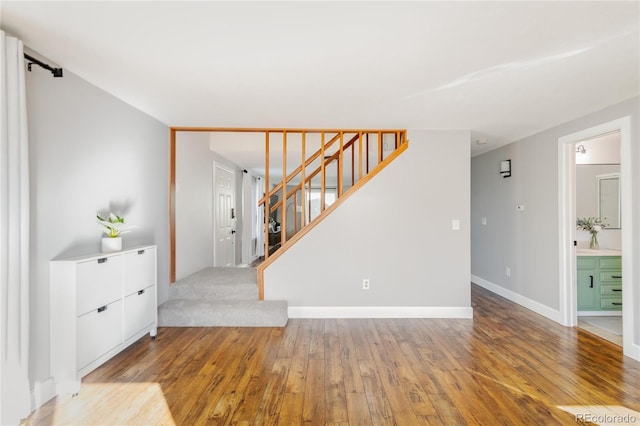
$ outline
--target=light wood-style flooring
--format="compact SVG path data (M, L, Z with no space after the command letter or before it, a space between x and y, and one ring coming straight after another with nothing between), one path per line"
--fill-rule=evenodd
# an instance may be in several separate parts
M426 424L529 425L576 424L576 415L621 414L640 422L640 363L622 356L621 348L579 328L566 328L478 287L472 286L473 319L291 319L286 328L161 328L155 341L145 338L84 378L80 396L55 398L30 416L26 425L82 424L167 424L190 425L213 424L276 425L415 425Z

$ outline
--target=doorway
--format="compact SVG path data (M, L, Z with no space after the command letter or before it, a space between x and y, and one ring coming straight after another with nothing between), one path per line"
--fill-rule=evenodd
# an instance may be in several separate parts
M559 196L559 237L560 257L559 262L560 280L560 313L563 324L567 326L578 326L576 281L577 271L576 248L573 243L576 239L576 195L575 178L576 144L581 141L616 131L620 131L620 178L621 216L625 226L625 230L621 237L622 301L624 308L622 313L623 331L623 353L631 358L640 359L640 349L633 341L637 326L633 320L636 314L636 307L633 302L633 285L634 281L632 264L634 257L632 236L633 232L632 208L631 161L632 157L631 140L631 117L625 117L567 135L559 138L558 150Z
M622 346L622 278L621 263L623 226L621 221L620 204L620 130L575 142L575 198L577 223L576 242L577 269L576 280L578 326L615 344Z
M223 167L215 161L213 167L213 222L214 257L213 262L213 267L231 267L235 266L235 247L236 223L235 192L235 175L233 171Z

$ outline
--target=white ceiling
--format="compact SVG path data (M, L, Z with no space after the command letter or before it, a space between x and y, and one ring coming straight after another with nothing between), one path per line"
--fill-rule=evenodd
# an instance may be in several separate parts
M299 128L303 127L472 129L472 139L488 139L487 145L470 144L475 155L637 95L639 91L639 2L265 2L1 2L1 28L23 39L26 46L170 126L279 127Z

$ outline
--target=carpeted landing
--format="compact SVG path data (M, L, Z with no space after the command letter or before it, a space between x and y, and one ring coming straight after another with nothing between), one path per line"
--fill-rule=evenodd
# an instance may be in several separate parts
M286 301L273 300L263 301L258 300L257 273L255 268L206 268L198 272L179 280L170 287L168 301L159 306L158 318L159 326L176 327L218 327L222 326L235 327L284 327L288 320L288 305Z

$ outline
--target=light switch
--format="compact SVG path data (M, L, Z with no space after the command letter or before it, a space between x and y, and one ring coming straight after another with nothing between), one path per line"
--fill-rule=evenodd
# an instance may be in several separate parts
M481 223L482 225L486 225L487 223L487 219L488 218L485 217L481 218Z
M452 230L460 230L460 221L456 219L452 220Z

